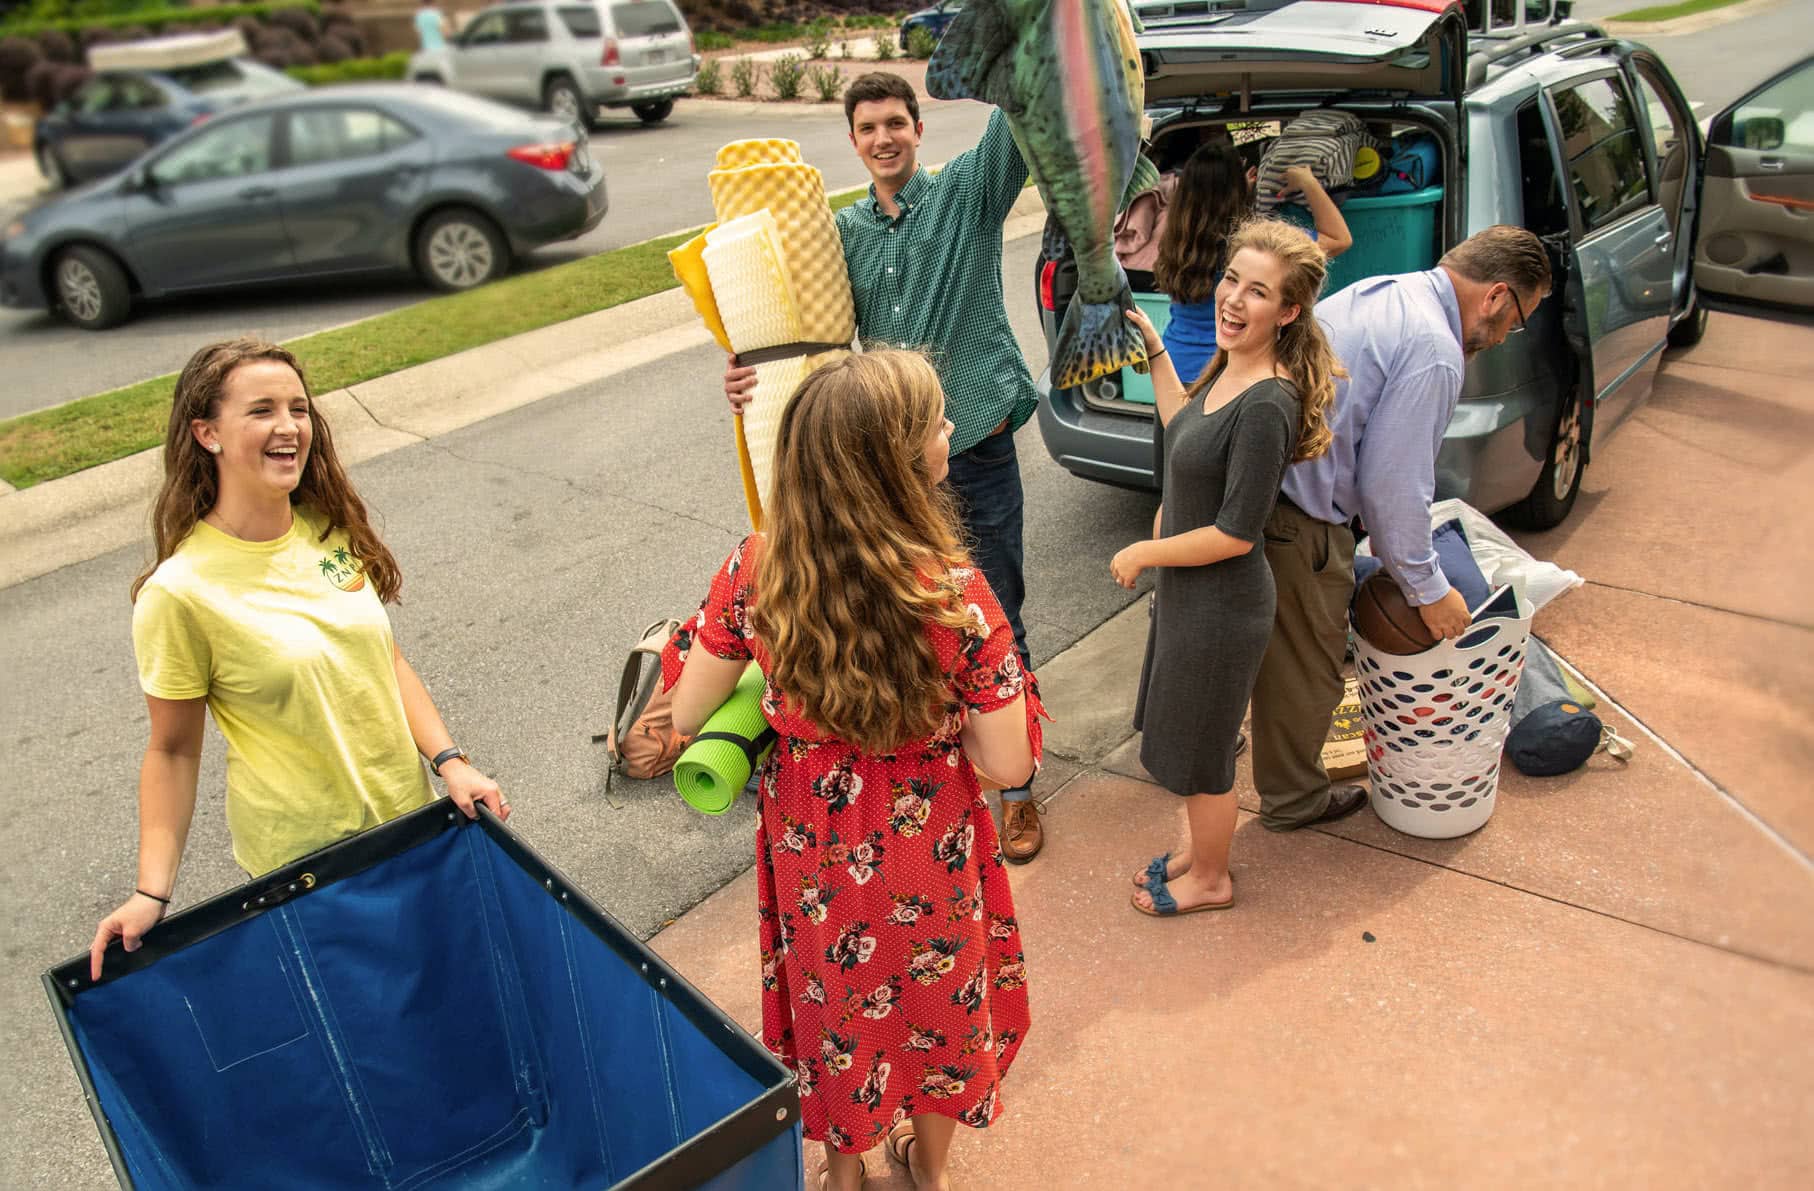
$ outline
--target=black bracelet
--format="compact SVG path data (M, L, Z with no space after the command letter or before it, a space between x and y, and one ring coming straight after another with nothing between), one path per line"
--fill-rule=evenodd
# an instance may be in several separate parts
M153 894L140 888L135 888L135 893L151 899L167 907L170 903L170 899Z
M437 777L441 776L440 766L450 760L455 759L469 760L468 755L457 745L443 750L436 754L429 762L432 771Z
M1167 354L1167 349L1161 348L1157 353L1150 352L1148 357L1149 361Z

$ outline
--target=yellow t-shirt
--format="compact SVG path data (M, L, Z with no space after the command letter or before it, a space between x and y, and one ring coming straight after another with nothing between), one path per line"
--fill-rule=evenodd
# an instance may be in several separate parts
M227 744L227 818L235 860L250 873L260 875L318 848L422 806L434 796L409 731L393 662L393 634L387 614L342 531L319 540L326 518L298 508L289 533L271 542L245 542L201 522L145 584L134 606L133 636L142 689L151 696L178 701L204 697Z

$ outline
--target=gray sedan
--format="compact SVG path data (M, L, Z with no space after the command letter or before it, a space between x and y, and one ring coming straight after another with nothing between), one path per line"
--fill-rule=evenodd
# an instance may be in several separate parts
M0 306L55 309L76 326L99 330L122 322L137 299L298 279L413 269L435 289L468 289L505 273L514 255L592 230L606 214L604 172L589 154L584 134L565 123L430 86L377 84L316 90L305 95L233 110L159 146L119 175L91 184L24 215L0 232Z

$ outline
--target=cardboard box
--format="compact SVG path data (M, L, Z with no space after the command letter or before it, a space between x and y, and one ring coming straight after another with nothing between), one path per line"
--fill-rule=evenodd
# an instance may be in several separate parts
M1347 677L1342 701L1334 711L1329 732L1322 750L1322 761L1330 780L1339 780L1364 777L1367 772L1363 720L1357 681L1354 677Z

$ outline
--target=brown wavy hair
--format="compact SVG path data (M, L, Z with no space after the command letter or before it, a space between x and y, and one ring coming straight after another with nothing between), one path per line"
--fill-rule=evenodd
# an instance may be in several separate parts
M169 558L215 504L219 496L217 461L193 436L192 421L217 418L228 378L242 364L266 360L281 362L294 370L310 398L311 444L298 487L291 493L291 504L304 506L327 519L321 540L342 529L382 602L397 601L402 578L395 558L371 526L365 505L350 483L335 451L331 430L321 408L313 402L302 366L293 354L280 346L250 337L208 345L193 354L177 380L164 446L164 478L151 512L156 559L135 580L130 588L133 601L157 567Z
M925 631L929 621L960 629L968 620L954 568L969 565L951 495L928 474L923 448L943 417L944 395L930 360L918 352L886 350L854 355L816 369L801 385L779 423L770 502L764 512L764 545L756 565L751 624L770 657L769 679L793 708L831 736L871 755L885 755L937 730L949 701L948 678Z
M1195 150L1181 171L1159 240L1154 267L1154 284L1176 302L1199 303L1211 298L1228 253L1224 250L1235 229L1252 214L1252 199L1247 186L1245 161L1231 145L1210 141Z
M1299 316L1279 329L1275 351L1276 366L1281 367L1299 392L1302 414L1294 460L1316 459L1327 451L1333 436L1326 419L1335 394L1335 380L1347 376L1313 313L1327 274L1327 257L1308 234L1293 225L1278 219L1254 219L1240 226L1228 242L1228 260L1245 248L1268 254L1284 266L1285 276L1280 297L1283 306L1299 306ZM1187 391L1187 401L1208 387L1227 364L1227 350L1220 347L1199 379Z

